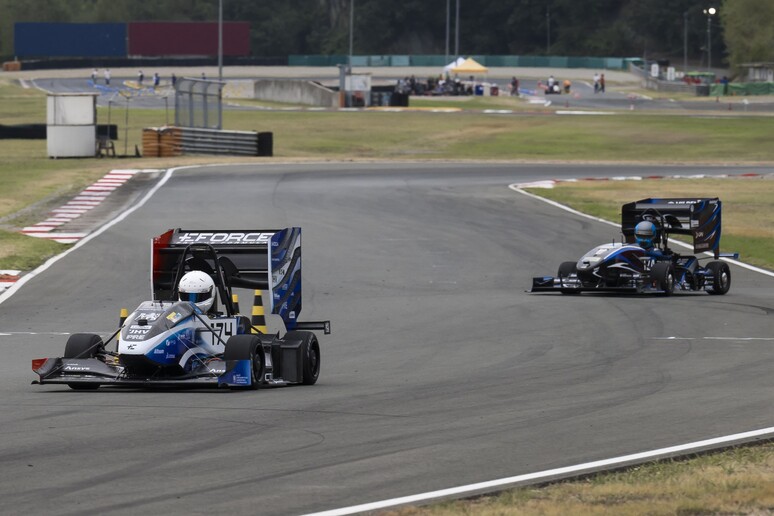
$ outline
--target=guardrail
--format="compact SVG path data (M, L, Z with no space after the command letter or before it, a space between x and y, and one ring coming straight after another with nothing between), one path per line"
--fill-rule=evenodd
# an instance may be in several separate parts
M147 157L151 156L160 157L175 156L183 154L205 154L259 156L273 156L273 133L269 132L239 131L231 131L211 129L182 127L165 127L163 128L146 128L143 132L143 155Z

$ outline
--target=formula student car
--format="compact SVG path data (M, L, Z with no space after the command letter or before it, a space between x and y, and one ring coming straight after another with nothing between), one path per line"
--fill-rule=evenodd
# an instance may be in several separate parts
M705 291L716 296L728 293L731 283L730 267L719 257L738 258L738 253L719 253L721 230L721 201L717 198L649 198L623 205L621 229L624 241L603 244L591 249L578 260L565 262L560 265L556 276L533 277L531 292L560 292L564 294L577 294L583 291L644 293L670 295L675 291ZM669 234L686 235L692 237L694 253L711 253L713 260L702 266L698 256L678 254L668 247ZM635 233L635 228L650 227L652 242Z
M140 304L106 341L96 334L77 333L70 336L65 346L63 357L34 359L31 367L39 378L36 384L65 384L76 390L96 389L102 385L146 387L158 385L173 386L212 386L234 388L253 388L294 384L312 385L317 382L320 370L320 347L313 329L330 333L330 321L298 322L301 306L301 228L294 227L279 230L211 231L172 229L152 239L151 282L153 298ZM233 298L232 288L251 289L256 295L268 290L270 313L278 315L287 330L283 337L266 333L265 320L252 323L250 318L238 313ZM263 317L263 305L252 310Z

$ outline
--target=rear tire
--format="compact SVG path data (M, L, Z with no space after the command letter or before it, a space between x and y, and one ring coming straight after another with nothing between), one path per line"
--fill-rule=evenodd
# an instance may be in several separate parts
M557 276L562 279L569 277L572 274L577 274L577 262L567 261L561 263L558 269ZM563 294L574 295L580 293L580 291L572 289L562 289L561 292Z
M260 340L257 336L249 334L231 336L226 343L223 358L224 361L231 360L250 360L251 364L250 372L251 376L251 383L248 388L253 390L258 389L263 381L265 374L265 358L262 345Z
M101 338L97 334L76 333L69 337L65 347L64 358L75 359L84 359L95 358L99 352L104 351L104 344ZM95 390L99 388L99 384L89 383L71 383L67 385L74 390Z
M707 264L707 270L710 271L713 277L712 282L712 289L706 291L712 295L724 295L729 291L731 283L731 278L730 269L727 263L720 261L712 261Z
M301 384L305 385L313 385L318 381L320 370L320 350L318 341L314 333L306 331L290 331L285 336L285 340L298 340L302 341L301 348L303 376Z
M674 292L675 280L674 273L674 269L671 263L665 262L657 262L652 268L650 272L651 277L654 283L654 287L663 291L662 295L669 296Z

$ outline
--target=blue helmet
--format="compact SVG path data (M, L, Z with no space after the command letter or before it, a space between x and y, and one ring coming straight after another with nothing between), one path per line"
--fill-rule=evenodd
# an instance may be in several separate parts
M654 243L657 239L658 233L658 228L653 222L647 221L642 221L635 226L634 232L636 243L640 246L647 249L654 247Z

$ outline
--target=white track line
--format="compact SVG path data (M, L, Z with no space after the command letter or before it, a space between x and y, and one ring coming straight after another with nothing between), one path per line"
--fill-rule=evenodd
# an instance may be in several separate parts
M575 465L461 486L342 508L307 514L306 516L339 516L379 510L387 508L453 497L459 498L462 494L470 496L477 494L515 487L519 485L544 480L553 480L564 479L614 467L629 466L698 451L755 440L762 440L774 437L774 426L758 430L679 445Z

